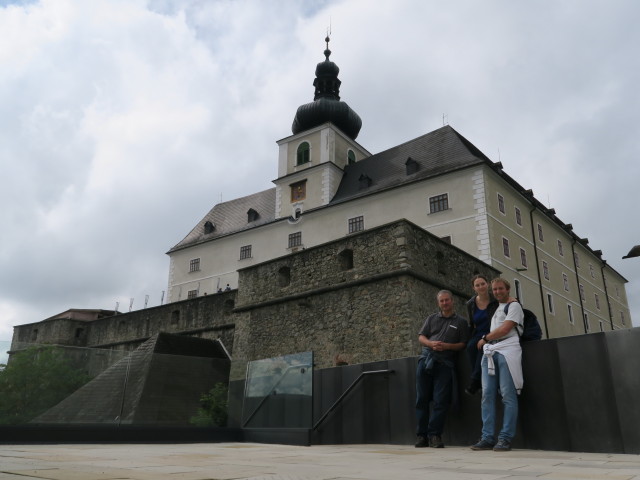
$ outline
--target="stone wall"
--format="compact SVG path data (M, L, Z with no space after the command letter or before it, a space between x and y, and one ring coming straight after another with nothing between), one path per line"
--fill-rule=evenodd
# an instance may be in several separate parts
M233 353L236 359L254 360L297 352L314 350L314 363L320 368L334 365L339 362L357 363L416 355L419 351L417 333L427 315L437 310L436 293L445 287L455 293L457 310L464 315L464 303L471 294L470 277L477 272L494 278L498 272L482 262L439 239L407 221L399 221L241 270L236 308L236 312L248 312L248 316L237 322ZM231 373L236 380L242 372L241 368Z

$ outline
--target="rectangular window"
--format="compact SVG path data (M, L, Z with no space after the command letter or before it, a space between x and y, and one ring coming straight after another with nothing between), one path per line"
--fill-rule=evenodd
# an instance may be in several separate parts
M548 293L547 294L547 299L548 309L549 313L554 314L554 309L553 298L552 294Z
M577 253L574 253L574 261L577 269L580 265L579 257Z
M619 298L620 296L619 286L616 285L615 289L616 293L616 297Z
M503 245L503 252L505 257L510 258L510 252L509 241L507 238L503 237L502 241Z
M306 180L301 181L290 185L291 191L291 203L296 202L304 200L306 197Z
M544 261L542 262L543 266L543 274L545 279L548 280L549 280L549 272L548 265L546 261Z
M198 293L198 291L196 290L190 290L189 289L187 298L189 299L196 298Z
M245 259L251 258L252 252L252 245L248 245L244 246L241 246L240 251L240 260Z
M289 234L288 241L288 248L296 247L302 245L301 232L297 232L295 233Z
M498 193L497 195L498 199L498 206L500 213L505 214L505 208L504 199L502 195Z
M544 239L543 228L541 224L537 224L538 236L540 241L544 241Z
M604 331L603 322L602 320L599 320L599 325L601 333L602 332Z
M189 272L193 272L201 270L200 269L200 258L198 258L190 260L190 267Z
M586 313L584 313L584 315L583 319L585 331L588 333L590 331L590 327L589 323L588 314Z
M593 265L591 264L589 264L589 268L591 277L594 278L595 278L595 274Z
M595 304L597 309L600 310L600 303L598 294L594 294L595 300Z
M515 207L515 217L517 225L522 226L522 221L521 212L519 208L517 207Z
M359 217L350 218L348 221L348 231L349 233L353 233L358 232L364 230L364 217L362 216L357 216Z
M446 210L449 208L448 203L448 194L443 194L428 198L429 199L430 213L434 213Z
M520 252L521 262L522 266L526 268L527 266L527 260L526 253L525 249L521 248L520 247Z
M564 290L567 291L569 291L568 277L567 274L563 273L562 272Z
M579 286L580 297L582 301L585 301L585 298L584 287L581 283Z
M620 312L620 316L622 324L623 325L625 325L625 316L623 311Z
M514 281L516 297L518 300L518 301L522 302L523 301L521 288L521 284L519 280L515 279Z
M561 240L558 240L557 242L558 252L560 256L563 256L563 245Z
M568 312L569 323L574 324L574 318L572 305L567 304Z

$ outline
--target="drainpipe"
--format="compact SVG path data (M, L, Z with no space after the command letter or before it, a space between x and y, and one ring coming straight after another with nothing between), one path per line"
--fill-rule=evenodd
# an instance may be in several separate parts
M581 315L581 320L583 327L585 331L585 334L588 333L586 327L584 319L585 314L583 301L582 296L580 289L580 279L578 273L576 261L575 245L577 242L575 237L573 237L572 250L574 266L574 270L576 275L576 279L578 288L578 295L580 303Z
M613 317L610 300L609 299L607 284L604 273L604 270L607 264L606 260L602 260L601 274L606 298L609 315L611 327L612 332L614 330Z
M542 284L542 280L540 270L540 265L538 255L536 237L536 232L534 228L533 213L536 208L532 200L532 208L529 212L534 250L534 254L536 263L536 268L542 305L543 320L544 324L546 338L549 338L549 334L547 322L547 319L544 295Z

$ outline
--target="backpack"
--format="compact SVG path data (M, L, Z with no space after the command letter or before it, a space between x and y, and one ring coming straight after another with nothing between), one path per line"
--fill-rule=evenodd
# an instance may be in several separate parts
M523 308L524 317L523 322L522 333L520 333L520 329L516 325L516 330L521 344L528 341L539 340L542 338L542 331L536 316L532 311ZM504 309L505 316L508 312L510 303L507 303Z

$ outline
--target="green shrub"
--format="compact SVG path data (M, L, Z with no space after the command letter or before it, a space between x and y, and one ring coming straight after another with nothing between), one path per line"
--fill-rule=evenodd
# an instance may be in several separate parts
M223 383L217 383L209 392L202 395L200 399L201 405L196 414L190 419L191 423L197 426L213 426L222 427L226 426L228 414L227 412L228 398L228 386Z

